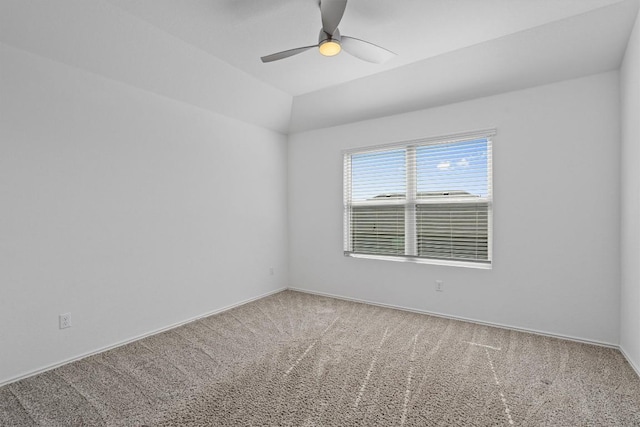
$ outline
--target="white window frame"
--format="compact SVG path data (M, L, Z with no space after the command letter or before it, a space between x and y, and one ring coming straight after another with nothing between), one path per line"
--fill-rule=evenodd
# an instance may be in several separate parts
M497 134L496 129L482 130L392 143L353 149L343 150L343 186L344 255L348 257L439 265L485 269L491 269L493 265L493 137ZM417 147L485 138L489 141L487 156L487 197L479 200L487 203L488 209L487 227L488 261L473 261L418 257L417 252L416 210L417 178L416 168L408 167L412 161L414 165ZM405 200L363 201L350 201L350 193L352 188L351 173L351 160L353 154L364 154L401 148L406 149L407 179L406 185L407 193ZM385 206L413 206L415 209L405 209L405 255L380 255L357 253L352 252L351 241L351 206L367 206L365 205ZM435 201L432 203L455 203L468 202L468 199L447 199ZM429 203L422 200L420 204Z

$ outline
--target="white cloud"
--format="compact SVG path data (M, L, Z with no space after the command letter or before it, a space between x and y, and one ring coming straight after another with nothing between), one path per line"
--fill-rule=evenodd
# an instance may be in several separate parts
M443 170L449 169L451 165L449 161L446 160L441 162L437 165L438 169Z
M465 167L469 166L469 162L466 158L462 158L457 162L457 166L461 167Z

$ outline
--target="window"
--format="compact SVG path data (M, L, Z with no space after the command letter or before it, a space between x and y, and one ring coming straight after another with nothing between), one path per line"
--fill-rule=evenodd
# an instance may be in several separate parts
M496 131L478 132L349 151L344 153L344 247L345 255L471 266L491 266L492 198L492 155L491 138Z

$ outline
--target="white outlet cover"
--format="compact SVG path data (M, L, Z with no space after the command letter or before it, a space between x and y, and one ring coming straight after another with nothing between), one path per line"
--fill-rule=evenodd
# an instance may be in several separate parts
M59 315L59 328L62 329L68 328L72 326L71 321L71 313L65 313Z

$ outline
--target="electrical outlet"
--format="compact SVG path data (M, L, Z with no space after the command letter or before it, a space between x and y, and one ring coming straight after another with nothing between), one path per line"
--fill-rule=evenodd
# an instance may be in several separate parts
M71 320L71 313L66 313L64 314L60 314L59 317L59 329L63 329L72 327Z
M444 284L442 280L436 280L435 283L435 290L439 292L443 292L444 290Z
M272 276L274 275L274 267L270 267L269 271Z

